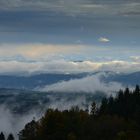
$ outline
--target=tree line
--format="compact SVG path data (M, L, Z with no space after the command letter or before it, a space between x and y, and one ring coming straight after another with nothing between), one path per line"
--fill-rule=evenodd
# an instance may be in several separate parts
M7 138L7 140L15 140L14 136L12 135L14 134L9 134ZM5 136L3 132L1 132L0 135L0 140L6 140Z
M33 120L25 126L25 127L19 134L19 139L22 140L140 140L140 89L138 84L135 89L131 90L128 88L119 91L116 97L103 98L100 107L97 107L97 104L94 102L92 103L90 111L86 109L86 110L79 109L78 107L74 107L69 110L60 111L56 109L48 109L44 115L41 119L37 121Z

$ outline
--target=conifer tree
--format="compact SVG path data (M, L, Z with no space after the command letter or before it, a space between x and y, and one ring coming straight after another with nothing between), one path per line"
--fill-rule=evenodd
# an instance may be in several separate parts
M95 115L97 110L96 103L94 101L91 106L91 115L95 116L93 115Z
M0 134L0 140L5 140L5 137L2 131Z
M134 93L136 94L140 94L140 89L139 85L136 85Z
M14 138L13 134L9 134L8 138L6 139L9 140L14 140Z

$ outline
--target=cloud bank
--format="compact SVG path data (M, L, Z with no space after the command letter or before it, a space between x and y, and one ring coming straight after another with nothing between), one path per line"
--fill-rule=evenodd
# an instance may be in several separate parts
M116 92L120 89L123 89L123 86L120 84L116 82L112 82L106 83L105 82L101 80L101 77L104 73L100 74L96 74L98 75L89 76L81 79L76 79L68 81L64 81L54 84L47 86L40 90L44 91L48 91L61 92L74 93L78 93L82 92L87 93L91 93L96 94L96 92L102 92L109 96L110 95L111 95Z
M18 135L19 131L20 131L24 128L25 124L26 124L31 121L34 117L37 119L40 117L37 112L38 111L34 112L36 111L32 112L32 111L28 114L21 115L13 114L6 106L2 105L0 107L0 133L2 130L6 136L10 134L9 133L15 134L14 135L16 139L17 140L18 140Z
M16 73L17 75L20 74L24 73L26 74L45 73L78 73L87 72L106 71L111 71L116 72L129 73L133 72L140 71L140 61L136 62L118 61L99 62L89 61L85 61L77 62L60 59L58 60L34 61L25 62L13 60L14 61L0 61L0 74L12 74Z
M41 73L47 72L48 73L75 73L88 72L105 71L124 72L126 73L140 71L140 61L138 53L138 49L134 50L133 48L127 50L123 48L119 48L119 52L116 46L113 50L109 48L111 47L92 46L88 45L63 45L47 44L43 44L39 43L41 44L18 44L0 44L0 74L17 73L33 74L38 72ZM104 38L102 38L102 42L106 42L110 39ZM131 54L132 56L129 55Z

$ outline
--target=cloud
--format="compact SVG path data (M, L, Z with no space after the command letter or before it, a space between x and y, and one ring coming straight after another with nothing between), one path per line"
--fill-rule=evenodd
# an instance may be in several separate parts
M98 75L94 75L86 77L85 78L67 81L65 81L54 84L44 87L43 90L41 87L41 91L52 91L57 92L78 93L83 92L96 94L94 93L98 92L103 92L108 95L112 95L110 94L117 92L118 90L123 88L124 87L120 84L116 82L112 82L106 83L102 81L101 80L102 74L96 74Z
M3 10L25 10L36 10L41 11L39 10L48 11L53 11L62 12L66 14L73 15L86 14L88 13L93 14L95 13L99 15L102 14L106 14L104 15L111 14L115 14L120 11L126 11L124 12L130 11L129 7L132 10L136 9L136 7L139 7L139 3L140 4L138 0L133 0L133 2L129 0L125 1L121 0L116 1L114 0L103 0L99 1L95 0L73 0L69 1L65 0L52 0L54 1L46 0L24 0L1 0L0 3L0 9Z
M51 60L43 62L26 62L10 61L1 61L0 64L1 70L0 68L0 73L18 73L16 74L23 72L29 73L42 72L56 72L61 73L70 72L72 73L93 71L98 69L99 64L86 61L84 62L79 62L67 61L62 59L60 60Z
M79 106L79 108L85 109L87 105L90 105L91 103L91 101L87 101L87 96L85 95L81 95L70 93L71 94L67 93L66 93L64 97L64 93L62 97L61 95L59 99L58 96L60 95L54 96L52 96L48 97L50 101L50 105L49 103L48 108L58 109L60 110L64 110L69 109L74 106ZM58 94L60 94L59 92Z
M97 40L100 42L106 43L111 41L109 39L104 37L101 37Z
M65 0L52 0L54 1L47 0L43 1L45 0L27 0L29 1L25 0L12 0L14 1L6 0L1 0L0 3L0 8L3 9L7 10L18 9L16 10L23 9L37 10L41 10L40 9L45 11L47 10L54 11L58 11L66 13L79 13L83 10L80 9L84 7L87 9L83 9L84 11L88 9L90 7L88 6L86 5L92 4L92 8L100 8L100 7L99 3L98 5L90 2L91 1L86 2L85 0L73 0L69 1Z
M140 15L140 11L127 11L129 12L119 13L125 16L133 16L134 15L135 16Z
M30 1L24 0L0 0L0 20L1 18L0 27L0 42L29 42L64 43L75 43L75 40L81 40L85 44L93 44L94 40L97 43L94 39L91 39L91 36L96 38L99 37L99 34L104 34L104 36L111 36L111 43L115 43L121 45L123 44L130 45L128 39L131 38L130 41L136 36L139 36L139 31L135 29L139 28L139 18L134 17L134 19L131 18L134 14L138 15L140 7L139 2L131 1L116 1L112 0L110 1L104 0L106 1L86 0L74 0L70 1L64 0L56 0L52 1L48 0L28 0ZM130 18L122 17L125 13L129 13ZM82 26L85 28L82 32L80 28Z
M38 58L38 57L46 55L46 56L49 55L62 54L60 55L67 54L77 54L74 52L78 52L81 51L85 49L85 46L83 45L64 45L42 44L36 43L38 44L1 44L0 47L0 56L2 57L6 56L10 56L21 55L28 58Z
M132 72L140 71L140 62L136 62L118 61L111 61L103 62L85 61L77 61L77 62L65 60L63 59L54 60L50 58L49 60L39 61L18 61L14 60L10 61L11 60L5 61L0 61L0 74L22 74L22 73L27 74L44 73L76 73L87 72L106 71L110 71L127 73Z
M139 64L140 60L140 56L131 56L130 59L131 57L132 61L138 62Z
M24 128L25 124L29 122L35 117L36 117L36 119L40 118L40 117L37 112L38 111L34 112L32 111L28 114L21 115L17 114L13 114L6 106L2 105L0 107L0 133L1 131L4 132L5 135L6 133L6 137L9 133L13 133L16 139L17 140L18 140L18 135L19 131L20 131Z
M135 2L127 3L124 4L124 7L120 10L120 14L124 15L125 16L136 16L140 15L140 2L136 1Z
M102 71L106 71L127 72L131 72L140 71L140 63L138 55L134 55L137 54L138 50L130 49L127 52L124 48L122 49L120 48L118 53L117 51L119 50L110 50L110 47L91 46L79 44L75 45L63 45L47 44L43 44L39 43L37 44L0 44L0 74L9 73L23 73L32 74L38 72L48 72L69 73L89 72ZM122 56L127 55L133 55L134 53L133 59L129 60L118 60L114 57L113 56L117 54L121 54L123 52ZM99 59L101 60L95 59L94 61L93 55L97 56L104 55L104 58ZM108 56L112 59L104 59ZM74 61L80 59L82 61ZM91 56L91 60L89 60L90 58Z

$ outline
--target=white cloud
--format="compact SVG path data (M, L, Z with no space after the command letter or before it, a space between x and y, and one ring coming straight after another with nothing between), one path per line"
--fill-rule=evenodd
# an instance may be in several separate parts
M0 65L1 69L0 68L0 73L17 73L24 72L28 73L43 72L53 72L64 73L68 72L72 73L87 72L94 71L98 70L98 68L100 64L93 62L88 61L80 62L67 61L62 59L58 59L60 60L48 60L41 62L43 61L29 62L11 61L0 61Z
M47 72L65 73L75 73L86 72L105 71L123 72L126 73L140 71L140 62L136 62L118 61L98 62L90 61L85 61L77 62L69 61L62 59L54 60L48 59L50 60L27 62L29 61L18 61L14 60L10 61L11 60L5 61L0 61L0 74L9 73L17 73L15 74L22 73L33 74L37 72Z
M97 40L100 42L106 43L111 41L109 39L104 37L101 37Z
M48 91L65 92L72 92L76 93L78 92L95 93L98 91L100 91L106 93L107 95L111 95L113 93L117 92L118 90L123 88L124 87L120 84L115 82L112 82L106 83L101 80L100 79L102 75L103 74L97 75L99 74L90 76L80 79L73 80L60 82L58 83L47 86L40 90L44 91Z
M92 46L76 45L62 45L40 44L24 44L20 45L16 44L0 44L0 74L5 73L19 73L23 72L28 73L42 72L46 72L75 73L84 72L105 71L126 72L131 72L140 71L140 65L139 56L135 56L131 57L131 61L119 61L114 58L108 60L102 59L99 61L94 61L93 59L89 60L85 60L88 55L89 58L93 55L97 55L99 54L103 55L108 56L108 51L110 51L109 47ZM84 61L73 61L71 60L75 60L75 58L80 58L84 59ZM133 52L133 49L130 49L132 55L137 53L138 51ZM122 52L127 53L125 50L121 50L120 53ZM109 57L113 57L114 52L112 50L112 55ZM119 53L116 49L115 53Z
M140 71L140 67L139 69L140 65L140 62L133 62L125 61L121 61L113 60L115 61L111 61L102 63L102 67L101 65L100 70L107 71L121 72L126 73Z
M134 61L136 62L140 62L140 56L131 56L130 58Z
M18 136L19 132L20 131L24 128L25 124L26 124L31 121L35 116L37 120L39 118L41 117L39 116L37 111L35 112L36 111L32 111L28 114L25 114L21 116L22 115L17 115L12 113L6 106L2 105L0 107L0 132L5 132L3 133L7 135L6 136L10 134L8 133L13 133L16 139L17 140L18 140Z

